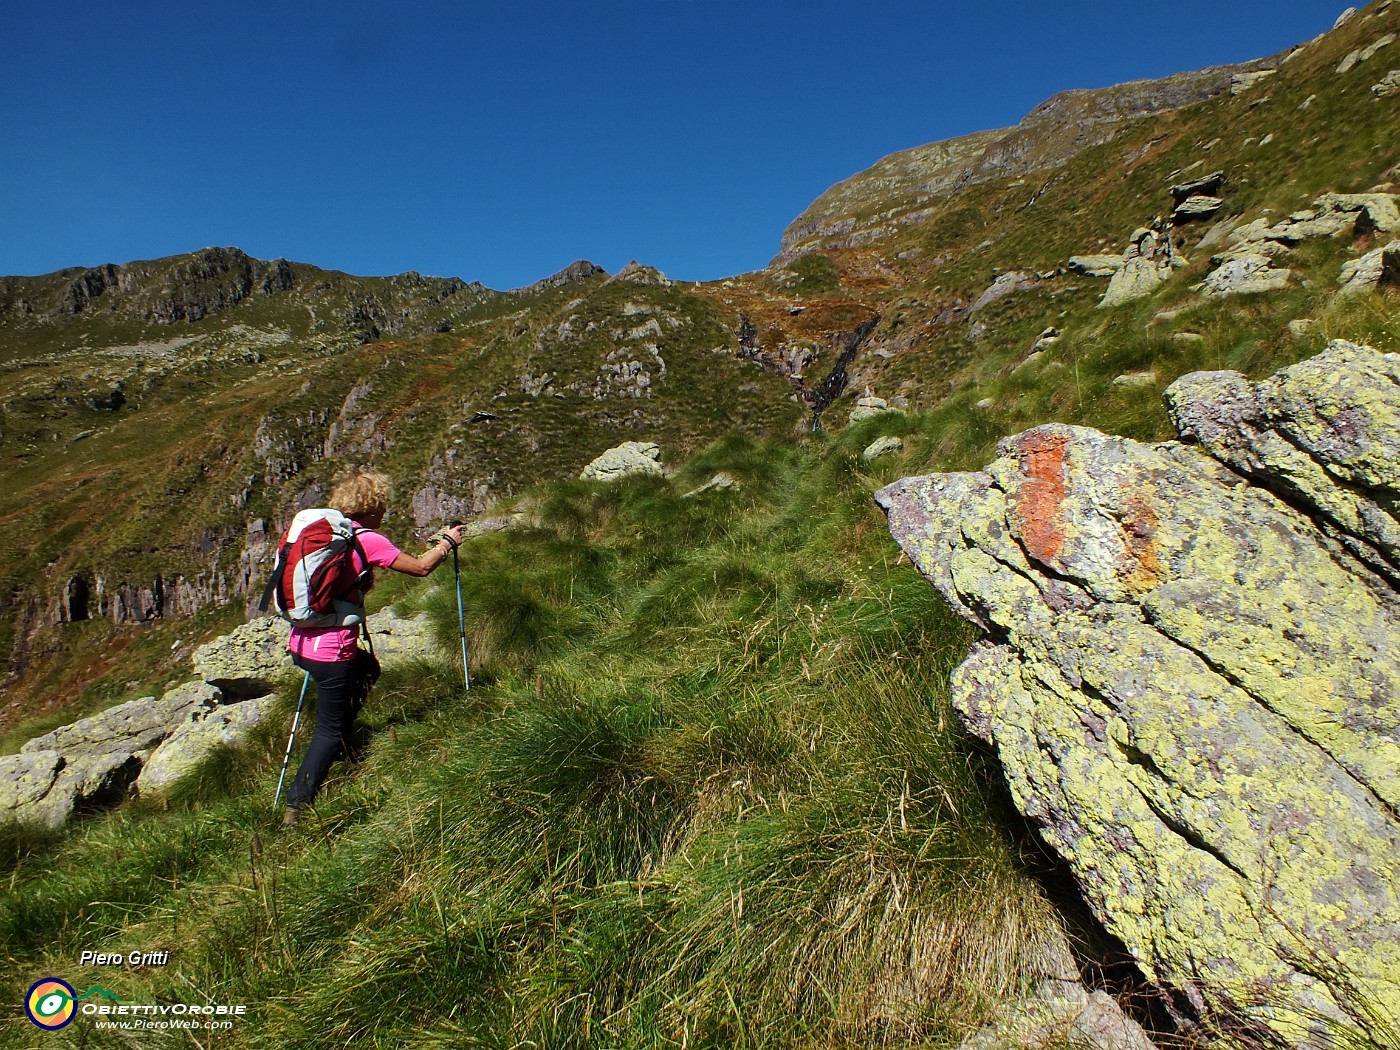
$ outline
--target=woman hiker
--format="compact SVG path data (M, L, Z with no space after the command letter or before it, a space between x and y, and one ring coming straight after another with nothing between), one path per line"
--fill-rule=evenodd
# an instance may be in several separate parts
M372 658L358 648L358 625L310 627L293 625L288 644L294 666L308 673L316 685L316 729L290 789L283 826L296 825L300 809L312 803L344 741L347 748L353 724L367 692L366 677L371 672ZM403 553L377 530L387 515L390 489L387 477L359 469L336 483L328 504L346 516L354 525L359 548L352 553L357 573L378 566L421 578L428 575L445 562L453 549L461 542L461 526L448 528L420 558Z

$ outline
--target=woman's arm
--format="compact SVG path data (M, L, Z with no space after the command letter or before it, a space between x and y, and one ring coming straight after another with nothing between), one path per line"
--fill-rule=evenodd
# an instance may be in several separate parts
M448 558L454 544L460 544L461 536L460 527L453 527L445 530L445 535L451 537L451 542L445 539L440 539L421 556L417 557L401 552L389 566L392 570L418 577L424 577L430 574Z

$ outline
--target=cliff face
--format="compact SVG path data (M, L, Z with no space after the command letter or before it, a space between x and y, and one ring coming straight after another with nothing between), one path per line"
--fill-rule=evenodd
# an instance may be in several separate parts
M995 747L1016 802L1068 864L1102 923L1121 939L1181 1017L1272 1032L1296 1045L1323 1046L1340 1025L1379 1034L1400 1019L1400 603L1395 571L1400 450L1400 356L1337 341L1322 354L1254 385L1236 372L1184 376L1167 394L1185 443L1147 445L1076 427L1046 425L1002 441L999 458L981 472L904 479L877 494L895 538L955 609L987 632L953 678L955 704L969 729Z

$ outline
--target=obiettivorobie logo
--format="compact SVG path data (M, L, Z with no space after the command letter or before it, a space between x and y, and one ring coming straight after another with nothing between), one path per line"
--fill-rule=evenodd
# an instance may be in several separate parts
M80 995L69 982L57 978L47 977L35 982L28 991L24 1004L27 1017L37 1027L46 1031L56 1031L70 1024L78 1014L91 1018L96 1027L129 1030L215 1030L232 1028L235 1022L247 1016L247 1006L210 1003L131 1003L123 1000L114 993L95 984ZM112 1003L98 1003L96 999L105 999Z
M55 1031L68 1025L76 1015L78 1002L92 996L100 996L115 1002L121 1002L116 995L95 985L80 995L67 982L57 978L45 978L33 983L25 999L25 1010L29 1020L40 1029Z

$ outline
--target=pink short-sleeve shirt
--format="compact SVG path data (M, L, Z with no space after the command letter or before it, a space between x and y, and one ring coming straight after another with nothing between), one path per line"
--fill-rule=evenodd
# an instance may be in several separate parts
M345 662L354 658L360 627L305 627L293 626L290 633L288 650L304 659L323 662ZM377 532L365 529L355 522L359 542L370 565L383 568L389 568L400 554L400 550L386 538ZM364 566L357 552L354 556L356 570L362 570Z

